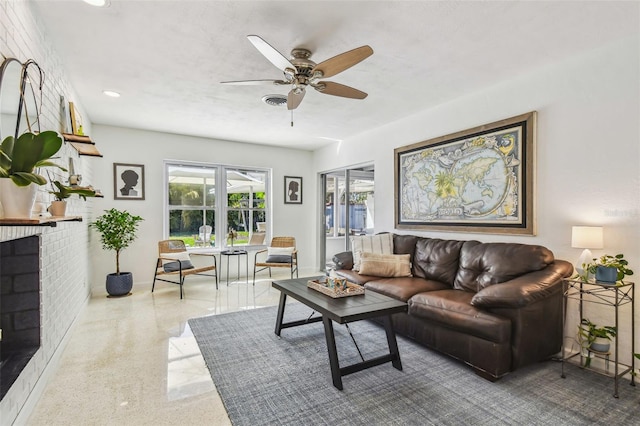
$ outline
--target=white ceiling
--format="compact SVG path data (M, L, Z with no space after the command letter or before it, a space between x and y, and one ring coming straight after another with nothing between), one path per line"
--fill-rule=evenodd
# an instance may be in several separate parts
M311 150L337 140L345 140L357 134L546 65L638 33L638 2L601 1L508 1L504 2L456 1L148 1L112 0L107 8L92 7L81 1L34 1L36 14L41 16L54 47L63 60L80 101L93 123L144 129L219 139L285 146ZM285 107L266 106L260 99L265 94L287 94L288 86L223 86L220 81L252 79L282 79L282 73L262 56L245 37L250 34L259 35L288 58L292 48L303 47L313 51L311 59L318 62L367 43L375 52L370 58L328 80L352 86L370 94L362 101L321 94L311 89L294 115L294 127L290 127L290 114ZM122 95L118 100L102 95L103 89L119 91Z

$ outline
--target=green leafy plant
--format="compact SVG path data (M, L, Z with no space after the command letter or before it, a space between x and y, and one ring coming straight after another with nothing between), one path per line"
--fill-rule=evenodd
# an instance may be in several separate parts
M90 226L100 232L102 247L106 250L112 250L116 252L116 275L120 275L120 268L119 261L121 251L128 247L135 239L139 223L144 219L139 216L133 215L126 211L122 211L112 208L96 219Z
M592 262L584 266L586 266L585 270L594 275L598 266L611 267L618 269L617 280L618 281L622 280L625 276L633 275L633 271L628 268L628 261L624 259L624 254L618 254L614 256L605 254L599 258L594 258Z
M0 146L0 178L9 178L18 186L27 186L32 183L39 185L43 185L47 182L45 178L33 170L39 167L56 167L65 171L66 169L49 160L60 150L63 142L61 137L54 131L47 131L36 134L28 132L21 135L16 139L12 136L5 138Z
M83 187L77 186L73 187L64 185L59 181L54 181L51 183L57 187L57 191L49 191L49 193L54 195L57 201L62 201L68 198L74 194L78 194L80 198L86 200L87 197L95 197L96 191L89 187Z
M609 340L617 336L617 328L614 326L605 326L599 327L586 318L583 318L578 326L578 335L581 345L584 349L588 349L594 343L597 338L603 338ZM587 356L585 363L586 367L590 366L591 358Z

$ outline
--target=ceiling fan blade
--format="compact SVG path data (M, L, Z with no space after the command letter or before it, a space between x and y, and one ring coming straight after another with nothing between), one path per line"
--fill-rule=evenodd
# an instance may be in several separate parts
M324 61L315 66L312 72L321 71L322 73L322 77L331 77L357 64L373 54L373 50L370 46L366 45L338 55Z
M256 35L248 35L247 37L252 44L258 49L263 56L264 56L273 64L278 68L283 71L288 68L295 70L295 66L283 55L279 52L273 47L260 37Z
M300 104L302 101L304 97L306 92L304 89L300 91L297 94L295 89L293 89L288 93L287 100L287 106L288 110L292 110L297 108Z
M317 83L314 87L316 90L324 94L326 94L348 98L358 99L362 99L367 98L368 94L352 87L337 83L326 81L322 81L324 82Z
M278 85L288 85L292 83L286 81L280 80L243 80L241 81L224 81L220 84L239 85L263 85L267 84Z

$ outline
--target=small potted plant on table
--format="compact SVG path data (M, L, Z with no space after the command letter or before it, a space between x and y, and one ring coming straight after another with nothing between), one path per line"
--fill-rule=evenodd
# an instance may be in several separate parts
M594 258L592 263L590 263L587 267L588 272L595 275L596 281L612 284L623 279L626 276L633 275L633 271L628 268L628 261L624 259L624 254L618 254L614 256L605 254L599 258Z
M133 282L132 272L121 272L119 263L121 251L128 247L135 239L139 222L143 220L140 216L136 216L126 211L122 211L112 208L96 219L90 226L100 232L102 247L107 250L112 250L116 252L116 272L107 275L106 280L106 289L109 295L114 296L123 296L128 295L132 288Z
M590 352L604 353L608 353L610 348L611 339L616 337L617 333L616 327L612 326L605 326L599 327L584 317L578 327L578 337L581 343L581 347ZM586 356L585 367L589 367L591 362L591 356Z

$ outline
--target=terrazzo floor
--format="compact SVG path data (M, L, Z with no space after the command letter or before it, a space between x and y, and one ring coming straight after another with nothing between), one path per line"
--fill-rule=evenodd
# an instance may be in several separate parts
M190 277L185 285L185 299L180 300L178 286L159 283L152 294L150 285L135 285L131 296L120 298L107 298L104 292L96 292L71 330L71 336L63 352L57 369L28 419L27 425L231 425L187 322L190 318L273 305L277 305L281 293L271 287L271 280L265 272L265 278L256 281L255 287L249 283L233 283L227 287L223 280L218 291L205 277ZM288 273L274 271L273 279L288 278Z

